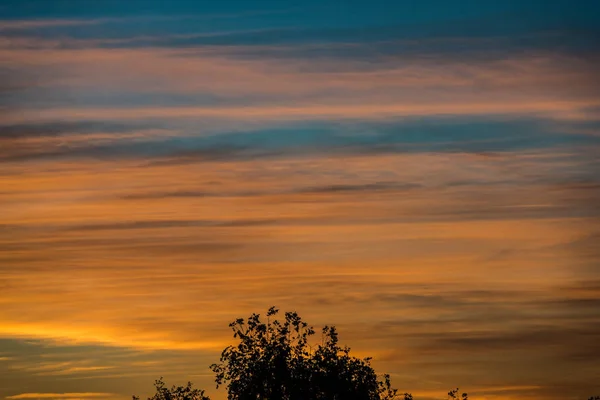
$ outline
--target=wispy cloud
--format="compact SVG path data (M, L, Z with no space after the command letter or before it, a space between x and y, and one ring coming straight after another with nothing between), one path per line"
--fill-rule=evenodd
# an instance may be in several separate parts
M24 393L16 395L11 396L7 396L8 399L39 399L43 398L62 399L69 399L92 398L109 398L114 395L110 393L92 393L84 392L82 393Z
M35 28L64 27L92 25L122 21L126 21L126 19L112 18L97 18L95 19L32 19L10 20L0 20L0 31L25 30Z

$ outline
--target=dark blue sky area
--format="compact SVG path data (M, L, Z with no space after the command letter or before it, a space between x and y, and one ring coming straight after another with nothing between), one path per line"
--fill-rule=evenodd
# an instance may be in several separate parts
M24 1L6 0L0 6L0 21L18 20L37 21L41 25L22 27L11 25L0 26L1 36L12 37L68 38L87 39L129 39L127 43L104 43L98 45L110 47L143 47L147 46L180 47L211 45L244 45L323 43L373 43L372 53L410 53L412 49L387 45L385 41L416 40L435 38L494 38L494 51L502 51L507 48L528 51L532 48L574 52L585 54L596 53L600 42L600 31L598 21L600 14L600 2L588 0L572 1L476 1L472 0L456 1L275 1L266 0L250 1L114 1L72 0L54 1L40 0ZM457 48L452 42L441 45L420 43L421 50L457 54L480 51L475 43ZM52 20L65 20L69 23L51 23ZM433 50L424 46L437 46Z
M310 1L240 0L208 1L166 1L160 0L126 1L64 0L60 1L34 0L25 2L18 0L5 0L0 7L3 19L38 18L95 18L129 16L214 16L235 15L253 17L259 16L265 23L283 18L296 25L317 27L374 24L414 24L444 22L456 20L494 16L504 19L508 25L512 19L528 18L533 22L546 21L550 26L561 22L570 24L577 23L593 26L600 12L600 3L592 0L567 1L563 0L495 1L481 1L473 0L451 1L434 0L422 1L409 0L399 1L328 1L314 0Z

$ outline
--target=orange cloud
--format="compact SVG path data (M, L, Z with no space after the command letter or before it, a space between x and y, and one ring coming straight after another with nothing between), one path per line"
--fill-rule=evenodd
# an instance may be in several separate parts
M23 393L18 395L8 396L7 399L38 399L42 398L63 399L69 399L92 398L109 398L114 395L110 393L94 393L84 392L82 393Z
M87 119L201 118L286 120L309 119L378 119L394 117L431 115L480 115L484 114L541 115L554 118L590 118L584 110L600 105L590 63L567 56L543 53L491 61L474 60L469 65L450 59L437 63L424 59L393 59L388 63L365 69L360 62L331 60L289 60L239 57L232 48L168 49L153 48L147 49L26 49L16 46L0 50L9 67L36 74L38 84L47 88L70 87L72 99L94 87L109 93L168 93L187 95L209 94L223 99L220 106L124 107L105 108L93 107L66 109L58 107L28 108L13 110L4 116L7 124L28 121L65 121ZM248 99L240 107L238 98Z
M456 319L456 329L468 329L465 320L478 303L520 316L522 303L536 303L526 321L517 318L515 327L533 321L557 286L572 279L572 269L585 262L567 248L574 239L594 232L594 220L571 215L563 210L589 198L589 189L531 182L528 174L552 174L557 154L518 153L489 158L453 153L438 154L326 157L213 163L209 169L204 164L140 166L137 162L49 162L32 172L1 176L4 230L0 230L0 259L5 266L0 331L3 336L49 338L68 343L99 343L138 348L197 349L215 351L226 344L226 321L275 303L309 311L317 322L326 322L332 312L338 319L335 323L352 325L358 315L370 317L360 322L376 324L383 319L427 320ZM454 309L441 307L454 296L461 299ZM480 328L489 330L496 324L482 317ZM570 298L586 297L576 290L569 292ZM386 180L387 185L374 186L367 183ZM378 353L384 340L370 349ZM418 333L421 328L415 326L405 332ZM563 158L577 166L577 158ZM417 184L406 189L400 182ZM27 165L12 166L15 172ZM486 291L479 297L473 290ZM489 297L497 290L500 298Z
M308 105L288 107L282 106L250 107L160 107L127 108L61 109L25 110L5 116L4 123L15 124L27 122L106 120L172 119L228 118L255 120L260 119L275 121L314 120L390 119L400 117L458 115L493 115L514 114L522 116L529 115L558 118L583 118L578 110L599 105L596 101L572 102L527 102L506 102L435 104L380 104L358 105Z

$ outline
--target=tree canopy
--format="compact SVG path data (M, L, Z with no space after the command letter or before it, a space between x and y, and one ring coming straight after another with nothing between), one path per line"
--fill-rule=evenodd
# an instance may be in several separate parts
M156 380L154 384L156 392L153 396L148 398L148 400L210 400L209 397L204 395L205 391L194 388L192 383L188 382L186 386L178 386L180 387L173 386L169 389L165 384L161 377L160 379ZM134 395L132 400L139 400L139 397Z
M394 398L398 392L391 387L387 374L380 380L371 366L369 358L360 359L350 355L350 348L338 345L338 335L335 327L325 326L322 331L322 342L314 347L309 344L309 338L316 332L294 312L285 312L283 322L273 318L279 313L273 306L267 313L267 321L262 321L259 314L254 314L246 320L239 319L230 324L236 338L240 341L237 346L228 346L221 354L221 363L211 365L211 369L215 372L217 385L227 385L229 400L268 399L297 400L385 400Z

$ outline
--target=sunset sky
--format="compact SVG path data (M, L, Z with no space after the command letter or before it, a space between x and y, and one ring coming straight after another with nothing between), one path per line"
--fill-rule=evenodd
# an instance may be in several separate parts
M376 371L390 373L394 386L421 399L443 399L450 388L459 387L478 399L584 399L600 393L600 2L589 0L326 1L224 0L212 1L0 0L0 400L125 400L133 394L151 395L153 380L163 375L168 385L192 381L217 400L226 398L208 367L232 340L227 323L275 305L284 311L294 310L315 327L333 323L357 356L373 356Z

